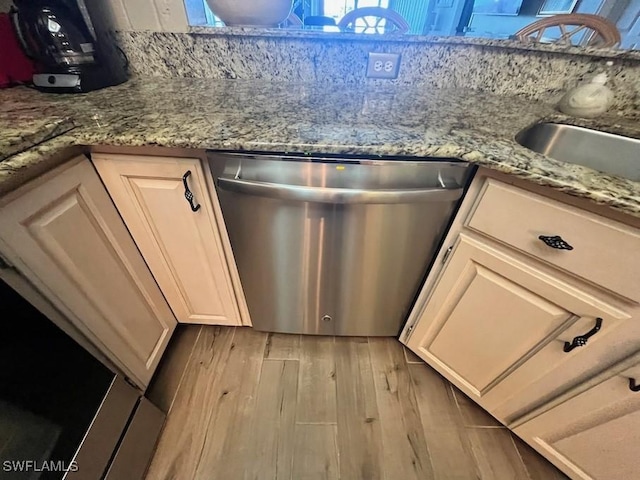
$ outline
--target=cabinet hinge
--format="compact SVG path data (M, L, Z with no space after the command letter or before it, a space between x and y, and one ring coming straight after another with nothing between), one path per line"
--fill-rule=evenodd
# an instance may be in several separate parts
M453 246L449 246L451 247L448 247L442 259L442 263L445 264L453 249Z
M139 386L133 381L128 377L124 376L124 380L131 386L137 390L139 390Z
M408 341L409 337L410 337L415 325L415 322L409 326L408 327L402 339L404 341Z
M0 254L0 269L4 270L9 269L13 269L14 267L7 259Z

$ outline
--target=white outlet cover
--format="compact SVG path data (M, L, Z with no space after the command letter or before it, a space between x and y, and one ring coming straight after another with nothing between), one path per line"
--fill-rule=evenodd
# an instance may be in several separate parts
M369 55L366 76L370 78L380 78L393 79L398 77L399 69L402 55L390 53L384 53L370 52Z

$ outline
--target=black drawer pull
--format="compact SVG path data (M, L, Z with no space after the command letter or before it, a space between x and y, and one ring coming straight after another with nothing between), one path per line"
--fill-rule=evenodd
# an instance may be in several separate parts
M629 381L629 389L634 392L640 392L640 385L638 385L637 386L636 381L634 378L630 378Z
M185 189L185 193L184 195L188 202L192 211L197 212L201 208L201 204L194 204L194 195L190 190L188 186L187 180L191 174L190 169L182 176L183 184Z
M566 250L573 250L573 247L564 240L563 240L561 236L548 236L540 235L538 238L544 242L548 246L555 249Z
M598 317L596 320L596 324L590 331L583 335L577 336L573 339L571 343L565 341L564 348L564 352L571 352L574 348L583 346L587 344L588 339L600 331L601 327L602 327L603 319Z

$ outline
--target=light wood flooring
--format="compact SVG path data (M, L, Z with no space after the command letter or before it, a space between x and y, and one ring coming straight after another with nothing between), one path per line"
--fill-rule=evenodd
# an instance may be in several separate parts
M430 368L393 338L334 338L260 333L248 328L202 327L183 376L146 479L250 480L363 479L407 480L416 479L558 480L566 477Z

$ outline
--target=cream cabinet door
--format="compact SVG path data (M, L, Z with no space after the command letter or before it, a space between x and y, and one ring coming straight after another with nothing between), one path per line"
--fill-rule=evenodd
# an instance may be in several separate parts
M516 428L515 432L547 458L573 478L578 479L609 480L627 480L640 478L638 463L638 452L640 452L640 393L630 389L630 378L640 382L640 367L636 366L610 378Z
M241 320L220 233L216 223L213 201L208 190L203 169L199 159L98 154L93 154L92 159L119 211L169 303L179 322L219 325L241 325ZM193 195L192 202L197 211L193 211L185 195L185 183Z
M147 386L176 325L176 320L93 167L87 158L83 158L31 189L28 184L22 194L0 208L0 238L5 245L5 256L53 302L88 339L95 344L141 388Z
M612 302L591 296L535 268L535 263L516 260L503 249L473 234L461 233L451 256L421 314L407 343L408 347L448 378L504 423L509 423L533 405L580 374L591 353L597 352L598 361L602 360L599 342L614 340L616 331L622 335L620 327L633 323L631 314ZM564 344L594 327L598 318L603 319L603 327L582 347L565 353ZM597 368L597 361L591 360L590 364Z

